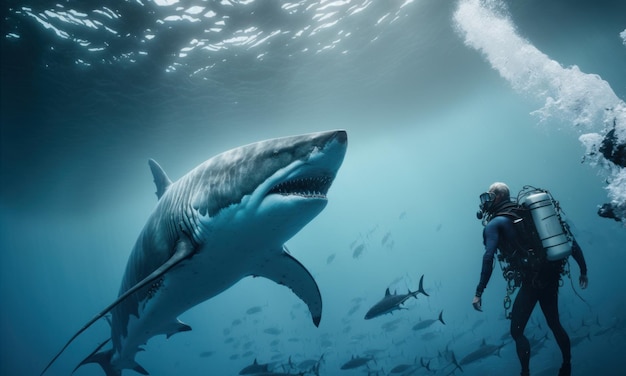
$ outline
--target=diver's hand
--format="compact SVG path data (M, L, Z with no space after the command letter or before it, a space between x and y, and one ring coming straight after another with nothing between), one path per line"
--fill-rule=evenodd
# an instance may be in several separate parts
M482 303L482 298L480 297L475 296L473 299L472 304L475 310L482 312L482 307L481 309Z
M586 274L582 275L580 275L579 280L579 282L581 289L586 289L588 285L588 278Z

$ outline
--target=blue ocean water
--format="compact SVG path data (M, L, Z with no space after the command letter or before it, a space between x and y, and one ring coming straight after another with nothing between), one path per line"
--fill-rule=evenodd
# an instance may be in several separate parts
M595 215L600 203L626 201L626 172L592 154L598 138L614 124L626 140L626 4L622 1L324 1L138 1L89 3L70 1L54 4L13 1L3 4L0 159L1 328L0 375L37 375L72 334L116 297L130 250L157 201L147 159L155 158L174 180L221 151L262 139L339 128L348 130L349 151L329 194L329 206L286 245L315 276L325 302L320 328L314 328L304 304L286 288L260 278L249 278L180 316L194 331L152 339L136 359L151 375L233 375L254 361L298 364L323 357L320 375L365 375L366 368L339 370L353 356L373 356L368 367L388 374L398 365L431 360L432 371L417 366L409 369L412 374L448 374L450 350L459 360L479 347L482 340L492 344L506 343L499 354L463 366L467 375L516 375L519 367L504 315L505 284L497 268L483 297L483 314L470 307L482 259L482 225L475 218L479 195L494 181L506 181L515 192L527 183L549 189L562 204L589 265L589 289L577 288L578 268L572 261L572 282L566 278L560 292L561 318L573 341L573 375L621 375L626 336L623 269L626 265L625 225ZM66 375L111 333L103 319L77 339L46 374ZM526 332L531 338L549 337L530 362L534 374L556 374L561 355L537 307ZM406 310L364 321L365 311L383 296L385 289L416 290L420 275L430 296L407 301ZM442 309L445 322L420 331L411 329L421 320L434 319ZM74 375L103 375L93 363L77 370Z

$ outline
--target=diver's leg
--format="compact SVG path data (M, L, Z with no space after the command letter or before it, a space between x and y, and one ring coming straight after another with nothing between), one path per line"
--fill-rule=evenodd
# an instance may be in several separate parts
M559 373L559 376L569 376L571 373L571 349L569 336L563 327L560 322L558 307L558 283L556 284L552 284L542 290L539 299L541 309L561 351L563 359L563 364Z
M516 350L521 366L521 376L529 375L530 347L529 341L524 335L524 331L537 300L535 289L523 283L516 297L512 310L510 333L516 344Z

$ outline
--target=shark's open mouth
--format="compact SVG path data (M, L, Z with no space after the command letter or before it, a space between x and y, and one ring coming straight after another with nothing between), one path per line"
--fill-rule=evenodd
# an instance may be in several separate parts
M267 194L278 194L286 196L291 195L314 198L326 198L326 195L332 183L333 178L329 176L322 176L318 177L309 177L292 179L274 186Z

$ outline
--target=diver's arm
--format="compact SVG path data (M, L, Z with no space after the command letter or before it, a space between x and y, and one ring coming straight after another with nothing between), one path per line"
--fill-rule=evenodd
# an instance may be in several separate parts
M582 276L587 274L587 267L585 259L581 248L577 241L574 238L572 246L572 256L577 263L579 267Z
M480 298L489 281L493 271L493 261L497 248L499 236L499 230L498 225L500 218L496 217L484 228L483 235L485 247L485 252L483 256L482 265L479 284L476 289L476 297Z
M586 263L581 247L574 238L572 246L572 256L578 265L580 270L580 274L579 281L581 288L585 289L588 284L587 267Z

